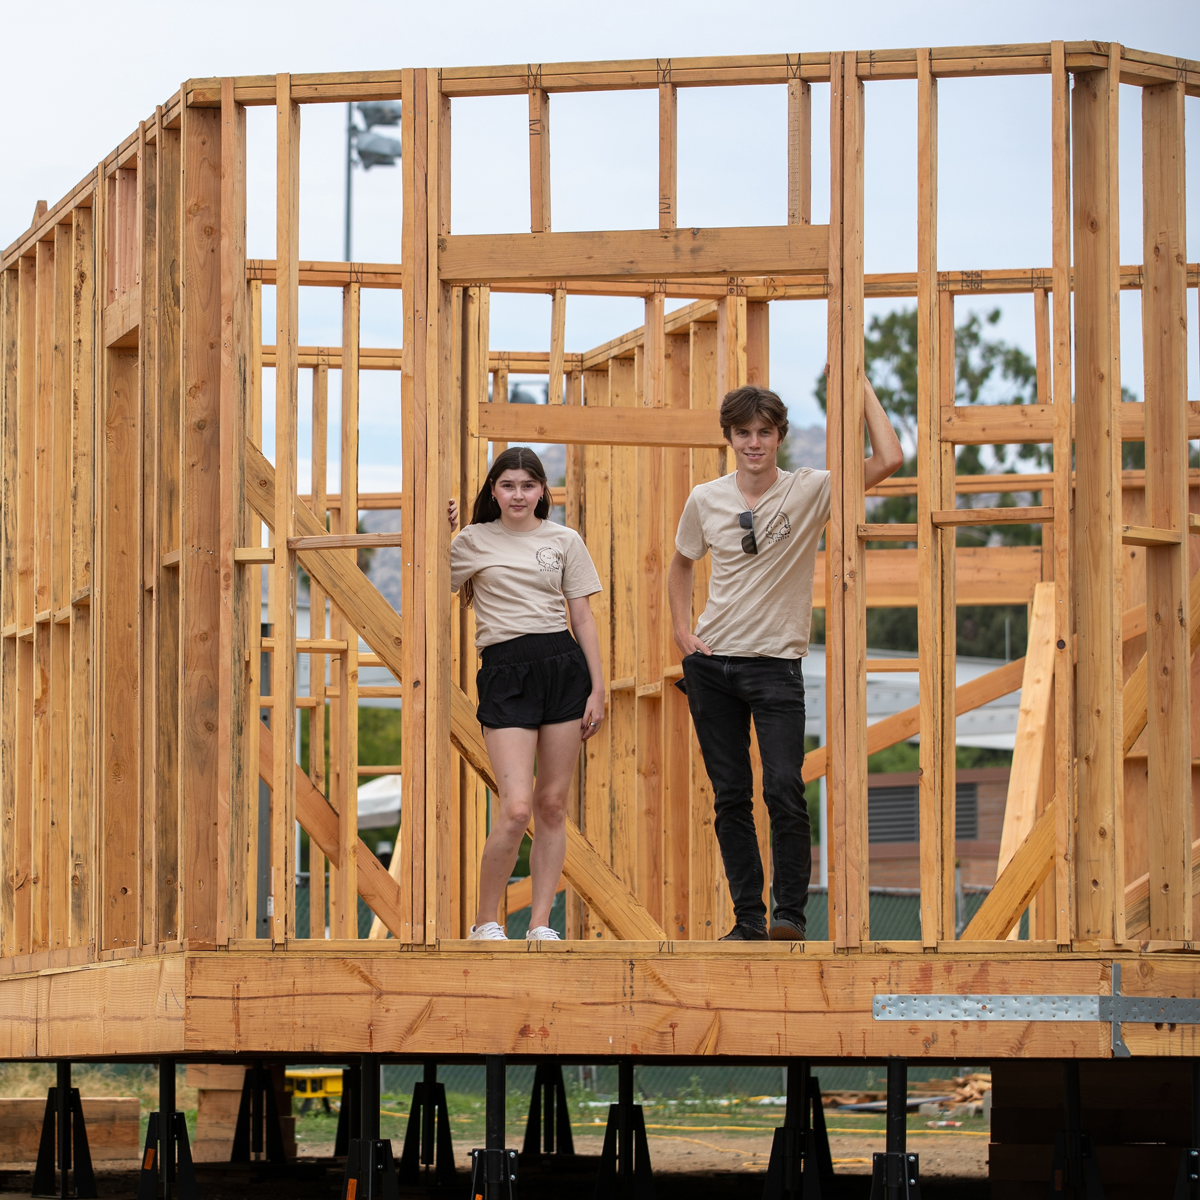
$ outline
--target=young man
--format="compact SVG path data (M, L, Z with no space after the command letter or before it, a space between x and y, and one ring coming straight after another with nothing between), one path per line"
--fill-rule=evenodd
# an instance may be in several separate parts
M684 654L682 682L714 794L715 828L734 905L736 925L722 940L805 939L805 910L811 871L810 827L801 772L804 756L805 712L801 660L808 650L816 549L830 512L830 473L804 468L791 473L777 468L778 450L788 430L787 409L775 392L748 385L725 395L719 419L736 461L737 471L694 488L681 517L668 578L675 641ZM764 878L752 809L752 777L749 746L751 716L754 720L763 767L763 793L772 826L775 912L769 932L762 898ZM899 441L872 388L867 383L865 417L873 453L865 462L865 485L870 488L896 471L903 461ZM711 550L712 568L707 605L693 633L690 623L694 562Z

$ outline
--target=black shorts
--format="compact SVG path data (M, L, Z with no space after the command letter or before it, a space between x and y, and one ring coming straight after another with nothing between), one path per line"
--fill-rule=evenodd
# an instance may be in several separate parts
M545 724L555 724L582 719L591 690L590 672L582 650L568 631L545 634L530 634L485 647L482 652L482 665L477 675L478 703L477 716L482 726L489 728L521 728L536 729Z

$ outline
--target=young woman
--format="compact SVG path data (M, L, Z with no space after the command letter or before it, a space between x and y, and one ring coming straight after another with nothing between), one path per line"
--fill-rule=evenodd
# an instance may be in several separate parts
M480 868L479 904L470 939L505 940L506 934L495 918L533 811L535 835L530 856L532 907L528 940L558 940L548 921L567 850L564 803L582 742L593 735L604 718L605 698L597 634L588 598L602 587L583 540L575 531L549 521L549 491L542 463L529 448L513 447L496 456L474 505L470 522L451 543L451 585L476 613L476 644L483 658L478 677L478 715L499 791ZM452 530L457 527L458 508L452 500L448 511Z

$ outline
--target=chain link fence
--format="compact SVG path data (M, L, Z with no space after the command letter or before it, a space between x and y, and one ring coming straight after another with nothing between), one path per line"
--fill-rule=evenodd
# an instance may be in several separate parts
M635 1065L635 1098L640 1102L671 1101L685 1105L717 1102L744 1103L759 1100L781 1102L786 1093L786 1066L667 1066L639 1063ZM617 1100L618 1069L615 1064L565 1064L562 1072L575 1108L591 1102L601 1105ZM825 1064L812 1069L823 1092L850 1091L884 1092L886 1087L886 1065L840 1066ZM482 1102L485 1094L485 1067L481 1064L448 1064L439 1066L438 1077L449 1094ZM527 1109L535 1068L531 1065L510 1065L506 1071L508 1113L510 1118ZM413 1085L423 1077L422 1064L388 1065L383 1068L382 1091L400 1102L411 1096ZM970 1064L943 1064L933 1067L912 1067L907 1074L911 1084L988 1069Z

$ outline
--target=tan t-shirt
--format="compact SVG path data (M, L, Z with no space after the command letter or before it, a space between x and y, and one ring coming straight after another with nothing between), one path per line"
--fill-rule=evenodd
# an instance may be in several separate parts
M602 590L599 577L581 536L574 530L544 519L538 528L526 533L511 531L498 520L465 526L451 544L451 587L456 592L468 578L473 579L476 643L478 649L528 634L561 632L568 628L564 599L591 595Z
M818 542L830 513L830 475L825 471L803 468L791 473L780 469L776 482L758 501L753 510L753 523L759 554L747 554L741 546L747 531L739 526L739 515L748 508L736 485L736 472L693 488L676 532L676 549L695 561L711 550L712 568L708 600L694 632L716 655L794 659L807 655L811 620L814 568Z

